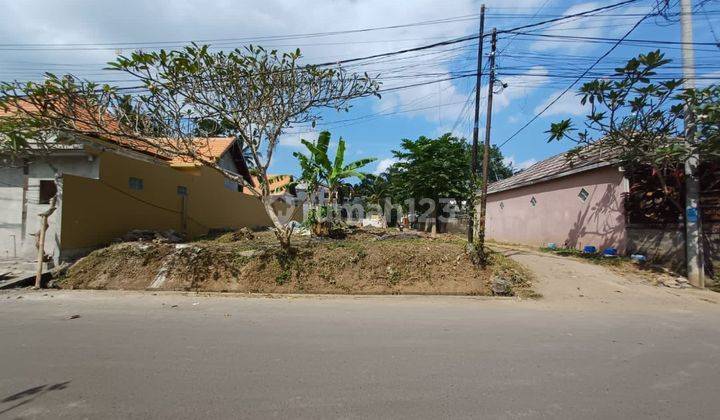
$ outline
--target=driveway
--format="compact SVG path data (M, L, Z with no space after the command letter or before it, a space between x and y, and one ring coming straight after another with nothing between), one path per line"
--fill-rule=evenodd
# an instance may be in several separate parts
M557 309L631 310L656 308L665 309L695 310L699 308L713 308L720 305L720 294L709 290L685 289L675 289L653 285L648 278L650 274L645 275L641 272L619 270L569 257L565 257L521 247L513 247L493 245L494 248L528 268L535 276L533 288L544 296L538 303L542 306Z
M253 298L119 292L60 291L40 292L0 292L0 418L413 418L716 418L720 403L716 394L720 379L720 313L716 305L698 300L694 305L633 307L616 305L609 311L601 303L584 307L556 304L550 300L526 301L464 297L305 297Z

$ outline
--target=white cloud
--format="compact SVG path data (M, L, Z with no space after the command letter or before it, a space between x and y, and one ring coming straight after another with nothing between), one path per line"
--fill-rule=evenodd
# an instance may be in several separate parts
M311 133L297 134L292 134L282 135L279 139L279 145L282 146L292 148L305 148L301 141L303 139L311 142L315 142L317 140L319 133L315 132L309 132Z
M580 99L574 91L569 91L546 111L542 116L574 116L587 115L590 111L589 104L581 105ZM559 90L549 94L546 100L535 108L534 113L538 113L544 109L549 104L563 91Z
M506 165L510 165L513 169L518 170L524 170L538 162L536 159L532 158L519 162L516 161L514 156L510 156L503 159L503 163Z
M501 82L507 84L507 87L500 90L498 94L494 95L493 108L495 111L499 111L507 107L516 99L527 96L530 92L536 89L540 86L548 82L548 70L541 66L534 66L524 73L520 75L513 75L500 78ZM485 92L488 88L484 86L483 88Z
M550 26L540 34L591 37L615 37L625 33L636 23L639 17L619 18L617 13L640 15L649 12L651 5L630 6L619 9L616 13L596 14L589 21L577 18L554 24ZM531 48L535 50L561 50L565 53L571 53L594 48L588 41L547 38L541 38L533 43ZM572 15L601 7L605 5L598 2L587 2L573 5L566 10L562 15Z
M376 168L373 173L377 175L382 173L385 171L394 164L398 162L399 161L395 158L386 158L379 161L378 162Z

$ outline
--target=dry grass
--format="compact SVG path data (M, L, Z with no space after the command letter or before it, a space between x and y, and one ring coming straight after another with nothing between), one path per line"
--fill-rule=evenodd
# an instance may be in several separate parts
M492 254L489 265L484 268L475 267L465 253L465 244L460 238L450 235L430 238L424 235L387 235L388 231L363 229L354 232L344 240L323 240L296 236L292 253L280 251L271 232L257 232L251 235L232 232L181 245L146 243L121 243L96 251L77 262L59 284L63 288L115 289L138 290L148 289L159 277L164 278L157 290L169 290L268 293L395 294L445 294L486 295L491 293L489 284L495 274L511 280L519 296L532 296L529 273L516 263L499 254Z

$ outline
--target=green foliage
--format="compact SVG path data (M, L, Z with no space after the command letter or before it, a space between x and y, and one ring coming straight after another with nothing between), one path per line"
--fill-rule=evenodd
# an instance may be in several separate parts
M401 145L402 149L393 151L393 155L399 161L394 165L397 171L392 177L395 191L409 198L421 199L428 198L435 200L442 198L452 198L460 202L469 196L472 190L468 148L466 142L453 136L448 133L436 139L431 139L421 135L417 140L403 139Z
M301 168L301 175L299 180L307 183L310 191L316 191L318 187L326 187L330 192L330 201L334 200L336 193L348 178L356 177L362 180L367 175L359 171L359 169L375 161L375 158L367 158L345 164L345 153L346 147L344 139L339 139L336 153L332 162L328 154L331 134L327 131L322 131L319 136L317 142L313 143L303 139L302 141L309 153L303 154L295 151L292 155L297 158Z

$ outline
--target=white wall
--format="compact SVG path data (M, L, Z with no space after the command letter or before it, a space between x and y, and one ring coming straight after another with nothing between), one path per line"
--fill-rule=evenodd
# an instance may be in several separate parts
M13 165L7 164L0 169L0 259L12 258L33 259L37 256L36 235L40 227L40 219L38 215L49 208L49 204L40 204L40 180L54 180L54 169L45 162L29 162L26 175L21 163ZM53 157L50 162L60 174L69 174L91 178L98 178L99 173L97 160L90 158L81 151L72 151L71 154ZM60 225L62 210L62 183L58 191L58 208L49 219L45 250L57 263L60 253ZM26 210L26 215L23 221L23 206ZM23 201L23 189L25 192Z

